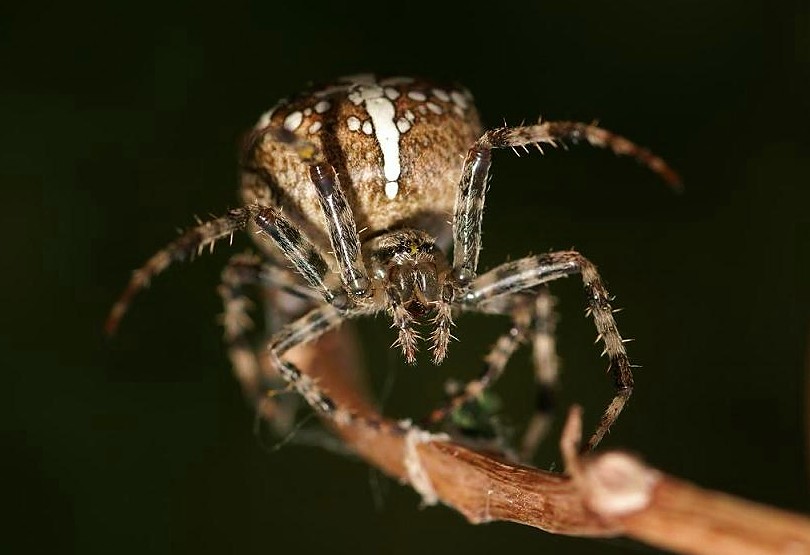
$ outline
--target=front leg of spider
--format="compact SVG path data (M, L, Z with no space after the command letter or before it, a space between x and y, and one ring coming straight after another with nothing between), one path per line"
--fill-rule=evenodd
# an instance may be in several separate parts
M310 286L317 293L329 304L338 304L342 293L333 291L328 286L326 282L329 266L320 251L310 240L274 207L260 207L255 217L254 221L260 231L272 240L296 270Z
M556 146L567 141L574 142L586 141L593 146L608 149L619 155L626 155L634 158L660 176L673 188L680 188L680 178L660 157L624 138L604 129L583 123L563 122L546 122L530 126L506 127L486 131L469 150L464 163L456 199L453 227L454 257L453 264L453 275L461 288L475 278L481 244L481 227L492 149L535 147L541 149L542 145Z
M573 273L582 273L590 311L597 328L598 336L605 344L605 352L610 358L610 370L616 389L616 395L604 413L597 429L586 445L586 449L593 449L616 420L634 389L631 368L613 317L608 295L594 265L575 251L549 254L545 257L530 257L500 266L476 279L476 274L481 243L481 226L492 151L497 148L524 148L534 146L540 149L543 144L555 146L561 143L585 141L594 146L610 149L616 154L632 156L658 174L674 188L679 187L679 177L663 160L628 140L596 126L573 122L545 122L538 125L500 128L486 131L470 149L465 159L456 200L453 227L454 254L452 274L462 306L471 309L498 296L516 293ZM500 375L509 356L500 358L500 364L488 364L482 376L468 384L447 408L434 412L434 418L447 413L454 406L459 406L489 385Z
M346 318L339 310L329 304L314 309L297 320L285 326L272 336L267 346L271 362L284 380L302 396L313 409L331 419L339 419L339 409L333 400L319 387L314 379L304 374L293 364L282 359L285 353L297 345L315 340L321 335L341 323Z
M282 359L284 353L296 345L312 341L344 320L367 313L370 308L358 305L357 301L369 293L370 282L361 256L359 239L351 210L342 191L336 174L315 145L283 129L269 129L269 133L279 142L288 145L309 168L310 178L316 189L327 224L331 244L345 293L330 290L326 284L327 264L317 247L274 208L262 208L254 221L276 244L310 285L321 293L328 305L319 307L278 331L268 342L271 362L288 384L299 392L311 407L326 417L342 423L347 423L355 418L350 412L338 406L317 384L311 377L304 374L293 364Z
M224 216L205 222L185 232L178 238L157 252L134 272L126 288L113 306L105 323L105 332L109 335L113 335L137 293L146 288L153 278L178 261L188 260L206 248L213 249L215 243L226 237L232 237L234 233L243 230L255 213L254 207L248 206L231 210Z
M463 303L473 307L496 297L517 293L572 274L580 274L584 285L588 307L598 333L597 338L605 344L604 354L609 357L609 372L613 379L616 392L612 401L604 412L598 425L585 447L588 451L597 446L605 434L615 422L633 391L633 377L623 340L618 330L610 303L610 296L594 265L577 251L561 251L542 255L528 257L501 265L477 278L471 283L465 294Z
M317 413L340 425L359 425L375 430L386 429L389 433L402 434L408 431L409 427L408 423L387 423L376 417L369 417L356 414L346 407L338 405L318 384L316 379L304 373L291 362L283 360L283 356L295 346L313 341L329 330L333 329L346 320L370 314L371 310L358 307L342 310L330 305L326 305L314 309L297 320L285 326L270 339L267 346L271 362L291 388L296 390Z
M362 298L369 293L370 280L362 258L359 238L352 211L343 192L337 175L334 169L325 159L320 149L315 145L282 128L272 131L272 136L278 141L289 146L309 168L309 177L316 190L326 222L330 241L337 263L342 283L353 299Z

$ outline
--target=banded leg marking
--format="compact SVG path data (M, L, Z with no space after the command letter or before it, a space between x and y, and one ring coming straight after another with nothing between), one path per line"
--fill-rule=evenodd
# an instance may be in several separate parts
M470 149L465 159L455 204L453 228L454 251L453 274L461 286L465 285L475 278L481 244L481 227L492 149L537 147L542 153L542 145L556 146L567 141L574 143L584 141L596 147L609 149L616 154L633 157L659 176L674 189L680 189L680 179L677 173L661 158L623 137L594 125L565 121L553 122L549 121L530 126L504 127L486 131Z
M532 346L535 383L535 403L534 412L524 433L520 449L521 460L530 461L542 441L547 435L553 415L559 371L559 360L557 355L555 335L557 318L554 308L555 300L546 287L541 287L534 301L534 319L532 331Z
M299 344L313 340L325 332L337 326L346 319L368 314L368 310L352 309L341 311L331 306L322 306L311 311L294 322L284 327L271 338L268 345L271 363L290 386L298 392L315 411L341 425L360 424L376 430L384 428L393 433L403 434L408 431L410 425L403 423L388 423L380 419L359 416L338 405L318 385L316 380L304 373L292 363L282 360L284 353Z
M274 207L260 207L255 217L255 223L263 233L270 237L309 285L329 304L340 303L338 296L327 286L325 280L330 268L319 250L311 241Z
M532 319L530 313L522 307L517 307L513 313L513 321L508 331L500 336L485 358L484 369L478 377L470 381L442 407L435 410L431 413L428 419L429 423L436 423L446 418L449 414L458 409L468 402L479 396L499 379L512 355L527 339Z
M316 189L329 233L331 246L336 258L341 279L345 287L353 296L363 296L368 293L370 282L362 257L359 238L353 214L340 185L339 179L333 167L326 160L319 147L313 143L303 139L283 128L273 128L268 130L269 135L279 142L289 146L309 168L310 180Z
M293 427L295 422L295 415L299 402L297 397L279 397L270 395L286 385L277 372L261 359L249 335L254 326L248 312L253 305L244 288L251 286L273 287L266 276L266 268L259 257L250 253L234 255L222 273L222 281L218 289L224 310L222 321L225 332L225 343L234 373L245 397L262 417L269 421L275 433L280 436L287 434ZM278 272L287 274L288 282L290 277L289 272Z
M608 293L594 265L577 251L560 251L543 255L537 255L504 264L484 274L473 281L464 296L464 302L473 306L499 296L515 293L570 274L579 273L583 282L589 312L593 319L598 334L597 339L602 341L605 347L603 353L609 356L608 370L613 380L616 392L613 399L604 412L596 429L584 448L589 450L595 447L617 419L633 390L634 384L631 367L622 338L618 331Z
M217 240L227 237L231 237L237 231L245 229L255 211L255 207L245 207L231 210L224 216L201 224L185 232L177 239L156 253L140 268L134 272L126 288L112 308L105 323L105 330L107 334L113 335L136 294L148 286L152 278L167 269L172 263L186 260L199 253L207 247L212 249Z

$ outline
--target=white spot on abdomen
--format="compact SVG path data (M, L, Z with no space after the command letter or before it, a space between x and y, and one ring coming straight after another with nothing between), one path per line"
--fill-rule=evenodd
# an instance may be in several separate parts
M361 127L361 122L358 117L353 116L347 117L347 125L350 131L359 131Z
M287 99L281 99L276 105L262 115L257 123L256 128L259 129L263 129L271 123L271 119L274 113L283 105L287 103Z
M303 115L300 111L296 111L291 113L284 119L283 126L286 130L291 131L295 131L301 124L303 119Z
M275 108L274 108L263 114L259 119L256 125L256 129L263 129L269 125Z
M468 102L464 95L457 91L451 91L451 97L454 103L458 106L464 111L468 106Z
M398 183L395 181L388 181L385 186L385 194L387 198L392 200L396 197L398 193L399 187Z
M433 89L432 91L434 96L435 96L440 100L444 102L446 102L450 101L450 97L447 93L447 92L441 89Z

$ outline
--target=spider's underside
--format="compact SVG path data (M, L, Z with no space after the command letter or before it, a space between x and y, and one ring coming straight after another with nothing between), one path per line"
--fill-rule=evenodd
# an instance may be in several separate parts
M546 122L482 131L469 91L416 79L358 75L283 101L262 117L247 140L242 159L241 207L188 231L150 259L136 273L108 319L108 330L113 331L136 293L174 261L185 260L203 248L240 230L252 231L262 255L235 255L225 270L220 292L225 304L225 331L231 359L247 395L257 402L265 402L268 383L280 376L320 413L341 423L357 418L349 409L337 406L315 382L282 357L291 347L311 340L346 320L385 311L399 334L395 343L409 363L414 362L421 338L415 327L421 323L432 329L426 340L437 365L446 357L455 313L477 312L511 315L512 323L491 349L480 377L460 386L449 402L429 415L434 423L480 395L498 379L513 352L523 343L533 343L538 409L524 441L524 454L530 453L543 434L552 403L557 371L553 345L554 315L545 283L573 274L582 276L589 311L604 347L616 392L585 448L594 448L618 417L633 389L632 369L612 313L610 297L594 265L577 251L560 251L518 259L477 275L484 201L493 150L583 141L634 157L675 186L678 178L664 161L627 140L596 126L571 122ZM269 349L272 375L268 376L250 339L245 287L259 284L265 292L268 336L261 347ZM279 409L277 426L288 415ZM445 254L452 243L452 260Z

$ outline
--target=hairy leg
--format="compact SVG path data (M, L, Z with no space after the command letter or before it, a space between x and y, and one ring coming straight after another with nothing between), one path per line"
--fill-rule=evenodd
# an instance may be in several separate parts
M660 157L624 138L594 125L564 121L556 122L550 121L528 126L504 127L486 131L470 149L465 159L456 199L453 227L454 252L453 275L460 285L465 285L475 278L481 244L481 225L491 159L492 149L537 147L540 151L543 145L555 146L567 142L586 142L594 146L611 150L618 155L626 155L634 158L660 176L672 187L677 189L681 186L679 177Z
M520 456L523 461L531 460L539 445L547 435L553 415L559 371L559 360L557 355L555 334L557 318L554 308L555 300L546 287L541 287L533 301L534 319L531 335L535 384L535 401L534 412L529 421L521 441Z
M185 232L177 239L156 253L140 268L134 272L127 287L112 308L105 323L105 330L109 335L114 333L136 294L148 286L152 278L167 269L172 263L187 260L207 248L213 249L215 242L225 237L231 237L237 231L243 230L255 213L255 207L244 207L231 210L224 216L203 223Z
M498 338L484 359L484 367L480 374L474 379L469 381L458 390L445 405L434 410L428 417L428 422L435 423L440 421L467 403L479 397L500 378L510 358L519 347L526 342L530 334L533 319L529 303L523 302L516 302L506 306L488 307L486 312L509 313L512 319L509 329Z
M634 384L631 367L622 338L618 331L610 301L610 297L594 265L577 251L560 251L541 255L531 256L499 266L475 279L463 294L462 302L472 307L489 302L503 295L510 295L573 274L580 274L584 285L588 310L597 330L597 340L604 343L604 352L609 358L608 370L613 380L616 392L612 401L604 412L596 429L584 448L593 450L616 420L633 391Z
M255 327L249 311L255 306L250 296L250 291L258 292L267 308L262 336L274 333L321 299L316 292L301 283L301 279L289 270L263 261L258 255L243 252L232 257L222 273L222 279L218 291L223 303L224 312L221 319L224 329L224 340L235 375L241 386L245 397L272 426L276 435L284 435L292 429L299 401L296 395L280 396L276 394L287 385L278 373L259 352L256 345Z

